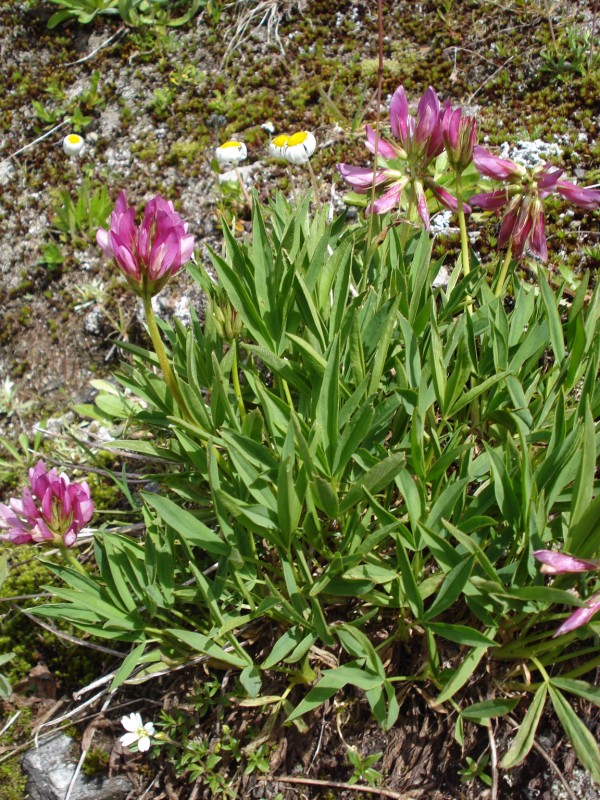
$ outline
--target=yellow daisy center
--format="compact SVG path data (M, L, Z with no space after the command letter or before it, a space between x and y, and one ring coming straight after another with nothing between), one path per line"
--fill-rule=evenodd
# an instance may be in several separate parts
M75 145L80 143L82 138L78 135L74 134L69 134L71 135L68 135L67 139L69 143Z
M240 142L231 140L233 141L230 141L226 142L219 146L223 149L228 148L239 148L241 144Z
M288 138L287 143L288 147L292 147L304 143L308 136L308 134L305 130L294 134Z
M276 137L272 140L272 144L276 147L282 147L289 143L289 138L286 134L281 134Z

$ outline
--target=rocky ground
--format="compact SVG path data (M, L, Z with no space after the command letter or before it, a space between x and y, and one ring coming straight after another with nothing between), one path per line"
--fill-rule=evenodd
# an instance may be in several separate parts
M276 133L308 128L315 132L319 147L312 164L321 181L322 197L341 207L344 189L334 169L338 160L367 165L370 161L362 143L364 122L374 120L377 64L376 4L358 0L211 4L185 28L131 28L101 16L87 26L72 22L49 31L46 23L57 7L48 2L4 0L0 8L0 433L12 441L43 418L63 418L73 404L89 401L95 392L89 380L107 375L120 357L112 341L144 337L136 304L121 278L95 246L95 231L122 188L137 205L158 192L173 200L198 240L198 257L203 259L206 243L218 248L221 221L249 228L248 212L237 189L218 183L212 151L217 141L236 136L247 142L249 158L245 179L265 200L278 188L289 193L307 185L307 176L297 171L291 184L285 168L267 156L268 122ZM571 177L587 185L600 183L599 101L600 42L593 38L595 0L556 3L528 0L385 1L384 98L401 83L414 99L431 83L443 99L463 104L478 116L482 141L512 154L534 140L537 157L565 167ZM480 782L461 783L456 766L464 755L452 740L453 720L431 710L430 698L414 693L407 704L402 724L385 738L358 709L348 715L343 737L364 756L379 751L387 789L416 798L487 797L490 793ZM598 797L565 750L550 720L545 741L523 769L502 777L501 797L528 798ZM350 773L332 711L310 739L283 730L270 767L276 772L345 781ZM556 282L599 265L600 243L597 216L549 204L550 271ZM262 784L252 776L244 783L250 797L352 797L352 792L298 785ZM183 276L161 296L159 312L187 318L190 306L201 308L202 300L191 281ZM67 159L60 144L64 135L75 128L86 138L86 150L80 159ZM486 748L487 734L476 728L464 746L475 754ZM76 202L86 185L91 199L70 215L64 192ZM189 789L161 787L152 797L189 796ZM571 794L561 787L547 756L569 777ZM438 250L455 249L452 233L439 235ZM15 479L10 467L0 467L0 482L7 488ZM485 255L495 241L481 238L475 245ZM176 697L184 691L180 681L168 688ZM133 770L141 788L149 775Z

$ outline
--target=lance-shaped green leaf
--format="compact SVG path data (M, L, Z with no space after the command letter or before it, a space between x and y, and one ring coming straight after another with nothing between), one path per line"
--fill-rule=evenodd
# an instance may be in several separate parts
M336 336L330 350L316 406L316 418L320 425L322 433L322 442L329 469L333 469L336 447L339 435L339 426L338 422L339 412L340 349L339 344L339 337Z
M392 483L404 463L404 455L401 453L393 453L378 463L354 480L353 484L346 495L340 503L340 513L345 513L363 497L363 488L373 494L382 490Z
M596 741L592 734L559 690L550 683L548 687L551 700L557 715L580 761L589 772L595 782L600 783L600 752Z
M501 761L500 766L505 769L509 769L518 765L526 758L532 747L537 729L544 707L548 689L547 683L543 683L537 690L526 713L515 737L509 749Z
M193 546L198 546L210 553L217 555L227 555L230 550L230 546L192 514L179 506L168 498L159 495L144 493L143 496L146 503L155 509L161 519L176 531Z

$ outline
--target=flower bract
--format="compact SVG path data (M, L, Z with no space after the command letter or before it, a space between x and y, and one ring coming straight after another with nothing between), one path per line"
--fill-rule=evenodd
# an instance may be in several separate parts
M194 249L194 237L188 233L188 226L174 209L173 203L158 195L147 203L142 222L135 226L135 207L128 207L125 192L120 193L111 217L109 230L99 229L97 233L97 243L106 254L114 258L124 273L132 289L141 296L148 294L153 295L160 291L171 276L175 275L191 257Z
M94 506L87 482L71 482L65 473L58 474L54 468L47 472L45 463L40 460L35 467L29 470L30 487L23 488L21 498L10 498L8 505L0 504L0 529L7 532L0 534L1 539L17 545L46 542L67 547L73 546L80 531L91 519L94 511Z

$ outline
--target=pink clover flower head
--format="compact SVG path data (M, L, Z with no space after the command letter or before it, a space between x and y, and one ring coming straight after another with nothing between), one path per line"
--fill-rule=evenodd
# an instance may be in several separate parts
M559 627L555 632L553 638L572 631L588 623L597 612L600 611L600 591L587 599L584 606L576 609Z
M506 181L504 188L475 195L470 198L471 205L490 211L503 212L498 241L500 249L510 244L513 256L518 259L522 257L526 246L543 261L547 260L548 253L545 232L544 199L555 192L576 205L588 210L594 210L600 206L600 190L582 188L562 179L563 170L549 163L535 169L530 173L521 165L493 155L480 146L475 144L473 152L473 161L481 174L492 179Z
M390 124L392 133L396 140L392 142L378 136L370 126L366 125L366 147L372 154L377 153L378 165L376 170L343 164L338 165L338 170L344 179L358 193L365 194L372 190L373 184L383 190L374 202L366 207L366 213L385 213L399 206L415 208L425 227L429 228L430 220L426 192L427 188L442 206L453 211L457 210L458 204L456 198L436 182L428 172L429 165L444 150L443 118L451 113L449 106L442 112L437 94L430 86L420 99L415 116L410 114L408 102L404 88L400 86L393 95L390 107ZM460 116L462 112L458 109L457 116L448 122L451 138L456 130L459 140L456 146L461 148L460 158L466 163L470 162L469 150L472 146L476 135L476 129L472 118ZM463 208L468 214L470 207L463 203Z
M121 723L127 732L119 738L123 746L129 747L134 744L137 744L138 751L143 752L149 750L151 742L151 738L155 733L155 728L152 722L143 723L141 715L137 711L121 718Z
M135 207L128 207L125 192L121 191L110 219L109 231L99 228L96 238L99 247L110 257L114 258L124 273L132 289L141 296L148 294L152 296L159 292L170 278L175 275L192 256L194 247L194 237L188 233L188 226L174 209L173 203L157 195L146 204L142 223L135 225Z
M86 481L72 483L64 473L58 474L55 469L47 471L44 462L40 460L35 467L29 470L30 487L23 488L21 498L10 498L8 505L0 504L0 529L7 532L0 534L0 539L16 545L49 542L56 545L71 547L75 543L78 533L92 519L94 508L89 486Z
M547 550L538 550L533 553L534 557L541 563L540 572L544 574L557 575L555 574L577 573L596 570L600 570L600 559L581 559L564 553Z

